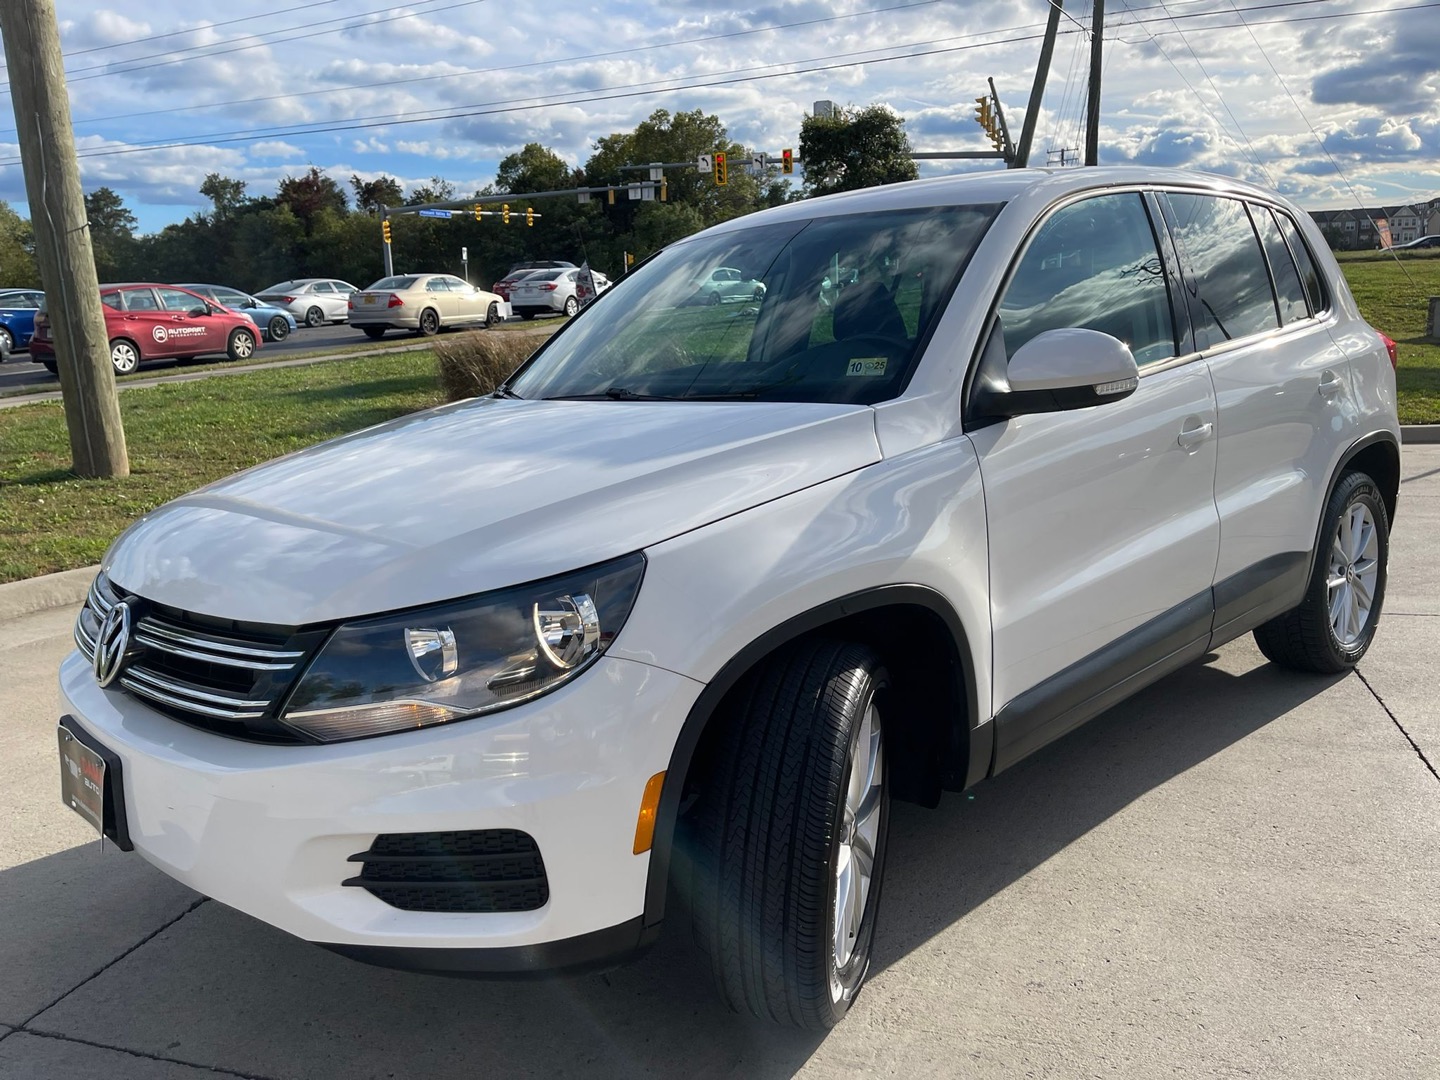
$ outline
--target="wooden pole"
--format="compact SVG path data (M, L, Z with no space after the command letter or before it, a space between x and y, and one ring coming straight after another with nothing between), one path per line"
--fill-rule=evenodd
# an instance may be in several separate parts
M130 472L73 137L54 0L3 0L0 4L0 22L37 254L56 353L74 472L83 477L124 477Z
M1057 36L1063 0L1051 0L1046 29L1034 81L1022 128L1021 138L1013 162L1013 168L1028 168L1030 154Z
M1095 0L1091 32L1091 42L1085 156L1084 165L1093 166L1098 165L1098 137L1100 118L1103 28L1104 24L1104 0Z

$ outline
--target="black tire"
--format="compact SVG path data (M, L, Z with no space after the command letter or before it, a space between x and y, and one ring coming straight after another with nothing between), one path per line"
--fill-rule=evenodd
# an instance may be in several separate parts
M256 344L255 334L251 331L243 328L237 328L231 333L227 342L227 355L230 360L234 361L251 359L254 355Z
M722 298L717 290L709 293L705 303L710 306L717 306L722 303Z
M1322 520L1319 544L1306 593L1299 605L1255 629L1254 638L1263 655L1274 664L1301 671L1330 674L1348 671L1361 659L1372 642L1382 608L1387 578L1389 521L1384 498L1372 478L1361 471L1343 474L1328 500ZM1332 556L1341 535L1342 522L1356 507L1365 509L1372 521L1375 546L1376 577L1369 611L1353 640L1342 641L1332 624L1330 578Z
M502 320L496 303L491 303L488 308L484 325L489 328L499 324Z
M272 317L268 325L268 331L269 341L278 342L285 340L289 335L290 329L288 320L279 315Z
M112 366L117 375L126 375L131 374L137 370L141 359L140 349L129 339L117 338L109 342Z
M435 309L427 308L420 313L418 321L418 334L428 337L436 335L440 329L440 319Z
M44 368L52 375L58 375L58 366L55 360L42 360L41 363Z
M8 328L0 326L0 362L14 351L14 339L12 334Z
M579 307L578 300L573 296L566 299L564 306L564 315L568 317L573 317L578 311Z
M304 321L308 328L317 328L323 325L326 320L323 311L317 306L313 306L307 310Z
M537 313L530 311L522 311L520 314L524 320L529 321L535 319Z
M382 338L386 332L386 328L374 326L366 326L361 328L366 336L371 340L378 340Z
M868 710L874 705L878 716L888 680L878 657L866 647L838 641L812 639L787 648L767 661L742 689L706 783L696 830L698 840L693 918L698 944L709 954L717 988L732 1009L812 1031L832 1027L851 1006L868 970L884 865L890 799L881 734L875 734L878 788L861 785L878 802L871 877L855 933L844 935L852 950L842 967L835 933L837 884L851 766ZM846 859L861 848L846 846Z

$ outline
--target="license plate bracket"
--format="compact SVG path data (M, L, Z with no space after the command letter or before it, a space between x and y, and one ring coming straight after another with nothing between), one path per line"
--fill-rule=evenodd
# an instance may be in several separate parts
M72 715L62 717L57 728L60 761L62 801L96 828L101 835L111 840L123 851L134 850L129 836L123 797L123 772L120 759L80 725Z

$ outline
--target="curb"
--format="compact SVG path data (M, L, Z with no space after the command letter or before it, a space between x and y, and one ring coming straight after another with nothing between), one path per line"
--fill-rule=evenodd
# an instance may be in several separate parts
M1440 424L1428 424L1424 425L1401 425L1401 443L1410 444L1429 444L1440 443Z
M12 582L0 584L0 622L54 608L81 604L87 593L90 585L100 568L95 565Z

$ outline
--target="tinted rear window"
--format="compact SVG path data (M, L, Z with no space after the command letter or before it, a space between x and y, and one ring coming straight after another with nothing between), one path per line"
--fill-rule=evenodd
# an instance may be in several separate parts
M1279 327L1267 263L1243 201L1204 194L1172 193L1167 196L1173 212L1172 226L1188 259L1185 287L1198 349L1203 349Z

